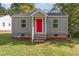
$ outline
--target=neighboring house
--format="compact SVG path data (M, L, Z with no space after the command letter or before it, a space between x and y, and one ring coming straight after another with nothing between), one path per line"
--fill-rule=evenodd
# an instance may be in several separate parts
M0 33L12 32L11 31L11 26L12 18L8 15L0 15Z
M15 38L29 38L29 40L31 40L33 42L43 42L48 38L55 38L53 37L63 36L67 38L68 32L68 16L61 13L45 13L45 12L41 10L37 10L36 12L32 13L22 13L16 14L12 16L12 36Z

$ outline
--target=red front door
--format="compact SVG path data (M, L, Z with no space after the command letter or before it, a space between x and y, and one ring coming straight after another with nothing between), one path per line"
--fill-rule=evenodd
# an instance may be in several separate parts
M36 19L36 32L42 32L42 19L40 18L41 19Z

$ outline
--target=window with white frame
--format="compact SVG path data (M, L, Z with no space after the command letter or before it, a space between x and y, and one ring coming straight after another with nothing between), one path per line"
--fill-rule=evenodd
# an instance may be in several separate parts
M21 21L21 28L25 28L26 26L26 21L27 20L23 19Z
M59 20L55 19L53 21L53 28L58 28L58 21Z
M5 22L3 22L3 27L5 27Z
M9 23L8 25L10 26L12 24Z

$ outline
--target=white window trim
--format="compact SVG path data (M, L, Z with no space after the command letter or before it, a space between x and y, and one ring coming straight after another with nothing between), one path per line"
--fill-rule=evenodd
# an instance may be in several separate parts
M21 20L27 20L25 19L21 19L20 22L20 27L21 29L25 29L27 27L21 27ZM25 24L26 24L26 23L25 22Z
M8 27L11 27L11 23L8 23Z
M52 28L54 29L58 29L59 27L59 20L58 19L53 19L52 24ZM53 27L53 23L54 25L53 21L56 20L58 20L58 23L55 24L58 24L58 27Z
M2 24L3 29L5 26L6 28L5 24L6 25L4 21Z
M43 30L44 24L43 25L44 22L42 17L38 18L35 18L35 33L37 34L44 33L44 30L43 32L44 28ZM36 23L36 19L42 19L42 32L36 32L36 26L37 28Z

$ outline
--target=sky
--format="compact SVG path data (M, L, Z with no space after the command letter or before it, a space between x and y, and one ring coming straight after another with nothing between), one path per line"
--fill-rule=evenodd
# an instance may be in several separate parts
M36 3L35 6L36 8L41 9L45 9L49 11L52 7L54 5L51 3ZM2 3L2 6L6 8L6 9L9 8L10 8L10 4L8 3Z
M51 3L37 3L39 4L35 4L36 8L40 9L44 9L49 10L52 8L53 4Z

